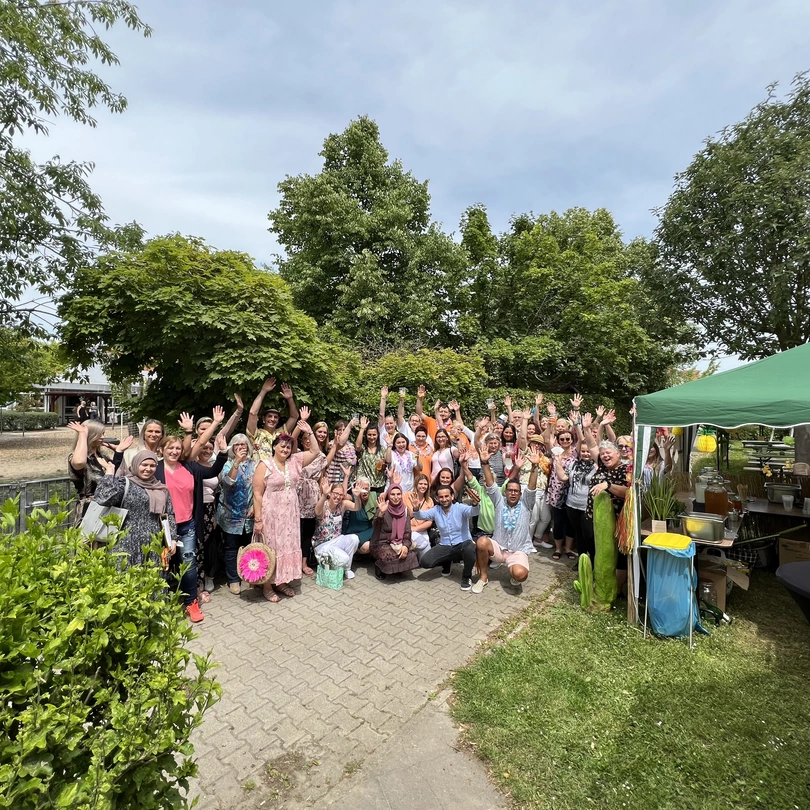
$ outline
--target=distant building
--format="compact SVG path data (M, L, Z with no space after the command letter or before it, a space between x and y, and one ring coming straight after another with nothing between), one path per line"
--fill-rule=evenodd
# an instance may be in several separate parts
M95 401L99 414L99 421L109 423L117 421L120 416L109 382L101 369L93 366L88 373L88 382L75 382L59 379L46 386L36 386L37 391L41 393L44 401L44 411L58 413L60 425L65 425L76 418L76 410L83 398L89 407ZM138 396L141 392L140 386L134 385L131 390L132 396Z

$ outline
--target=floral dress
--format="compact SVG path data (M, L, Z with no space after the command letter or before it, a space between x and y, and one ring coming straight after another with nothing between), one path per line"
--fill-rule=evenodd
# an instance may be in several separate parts
M314 508L320 496L320 488L319 483L320 477L325 467L326 456L321 452L318 457L307 466L302 468L300 477L297 486L297 492L299 504L300 519L316 519Z
M294 454L288 458L285 472L281 471L273 460L265 462L265 490L262 502L263 540L276 552L276 567L270 584L284 584L302 577L302 558L300 544L300 514L298 494L297 490L302 470L302 454Z
M564 509L567 490L567 483L558 478L556 471L556 467L552 461L551 475L548 482L546 502L551 506L560 509ZM567 456L562 456L561 461L562 466L566 473L569 477L573 464L577 461L577 457L573 452Z

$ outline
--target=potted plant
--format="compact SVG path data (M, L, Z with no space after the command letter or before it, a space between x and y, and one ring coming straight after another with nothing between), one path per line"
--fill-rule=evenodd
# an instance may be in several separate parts
M665 477L654 475L643 495L643 503L652 521L652 533L667 532L667 520L678 516L682 508L682 504L675 498L675 488L673 483Z

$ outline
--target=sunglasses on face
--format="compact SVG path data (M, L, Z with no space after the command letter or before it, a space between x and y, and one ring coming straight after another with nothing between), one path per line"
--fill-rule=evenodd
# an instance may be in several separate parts
M630 445L624 444L626 445L619 445L619 449L623 451L626 450L632 450L632 446Z
M571 443L572 439L570 438L561 437L557 440L562 443Z

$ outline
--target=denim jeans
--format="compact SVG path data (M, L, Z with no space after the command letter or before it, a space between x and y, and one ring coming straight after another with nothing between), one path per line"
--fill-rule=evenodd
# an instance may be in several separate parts
M223 532L224 544L224 560L227 584L240 583L240 578L237 571L237 558L239 549L251 542L252 531L241 534L232 534Z
M183 544L182 548L178 548L180 555L180 565L189 567L181 577L180 588L184 606L190 606L197 598L196 537L196 527L193 519L178 525L177 541Z

